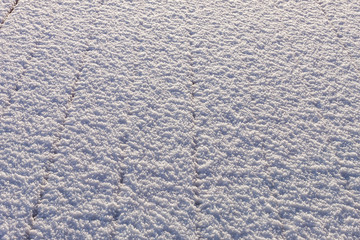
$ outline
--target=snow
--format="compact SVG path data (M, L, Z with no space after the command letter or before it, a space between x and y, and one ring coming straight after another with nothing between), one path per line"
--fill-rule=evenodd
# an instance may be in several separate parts
M11 10L12 9L15 2L16 1L8 0L1 0L0 3L0 27L4 23Z
M19 1L0 2L0 101L1 105L0 132L0 239L308 239L360 239L360 169L359 164L360 140L359 59L360 37L360 4L356 1L224 1L216 0L184 1L74 1Z

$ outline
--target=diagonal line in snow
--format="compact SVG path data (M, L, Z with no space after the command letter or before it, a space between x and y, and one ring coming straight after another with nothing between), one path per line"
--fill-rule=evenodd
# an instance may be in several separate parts
M19 0L15 0L7 13L1 21L0 24L0 29L2 28L6 21L9 17L12 12L14 11L17 6L19 2Z
M43 178L43 181L40 186L39 195L33 208L31 214L29 224L30 228L26 231L25 235L27 240L31 240L31 235L30 233L33 229L39 212L39 208L42 203L43 198L45 193L45 188L48 183L48 180L51 174L51 167L55 161L55 156L58 152L59 144L62 138L61 135L62 131L65 129L65 125L66 121L69 116L69 111L73 103L74 98L76 94L76 88L80 79L80 75L83 70L84 66L85 66L84 61L90 48L88 47L83 53L82 59L79 67L73 79L73 83L71 87L71 92L68 98L68 101L65 108L64 118L61 123L60 127L57 133L55 133L55 137L50 149L49 158L46 164L45 171Z
M188 63L190 70L189 76L190 84L190 90L189 88L190 96L190 112L192 121L191 132L192 130L191 143L191 156L193 164L194 173L193 180L194 204L196 208L197 212L200 212L200 206L202 203L200 193L200 188L201 182L200 184L199 164L196 157L198 150L198 140L196 134L196 124L195 101L195 87L196 83L195 79L194 62L191 50L192 42L190 41L193 32L187 28L186 30L188 33L189 42L188 43ZM201 239L200 232L199 219L198 221L199 216L196 216L195 222L195 232L197 239Z

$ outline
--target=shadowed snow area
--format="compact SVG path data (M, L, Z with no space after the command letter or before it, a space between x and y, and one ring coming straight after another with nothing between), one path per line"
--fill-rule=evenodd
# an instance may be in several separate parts
M360 233L360 23L360 2L353 0L261 1L201 0L197 1L175 0L148 1L132 0L56 0L44 1L22 0L0 0L0 239L302 239L360 239Z

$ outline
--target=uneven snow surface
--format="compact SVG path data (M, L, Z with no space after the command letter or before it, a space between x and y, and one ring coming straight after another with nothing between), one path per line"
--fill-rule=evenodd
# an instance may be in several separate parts
M0 239L310 239L360 239L360 2L356 0L199 0L195 1L177 0L0 0Z

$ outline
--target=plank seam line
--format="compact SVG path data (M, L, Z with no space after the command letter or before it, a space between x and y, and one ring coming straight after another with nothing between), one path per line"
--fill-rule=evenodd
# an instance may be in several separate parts
M199 220L200 206L202 203L200 193L200 188L201 182L200 184L199 164L196 156L198 151L198 140L196 134L196 121L195 100L196 96L195 95L195 87L197 83L195 79L194 61L191 49L192 44L191 37L193 34L192 30L186 29L188 33L187 37L189 38L188 43L188 63L190 70L190 72L188 76L190 81L190 90L189 88L190 96L190 103L191 125L191 134L192 132L191 141L191 158L193 165L194 174L192 182L192 190L194 194L194 204L196 211L195 222L195 235L197 239L201 239L200 232Z
M1 20L0 24L0 28L1 30L6 21L9 17L13 11L14 11L17 6L19 2L19 0L15 0L6 14L2 20Z
M33 230L39 212L39 208L42 203L44 197L46 185L50 183L48 181L51 174L51 168L55 161L55 156L58 152L59 144L62 138L61 135L64 129L65 129L66 121L69 116L69 111L73 103L74 98L76 93L76 88L80 79L80 74L82 73L84 66L84 60L86 56L88 51L90 51L89 47L83 51L82 55L83 55L80 61L79 67L73 78L71 89L65 108L64 117L57 132L55 134L54 140L51 145L51 148L49 154L48 160L45 164L45 172L43 176L43 180L40 184L39 194L33 207L31 211L30 220L28 224L31 228L26 231L25 236L27 240L31 240L31 230Z

